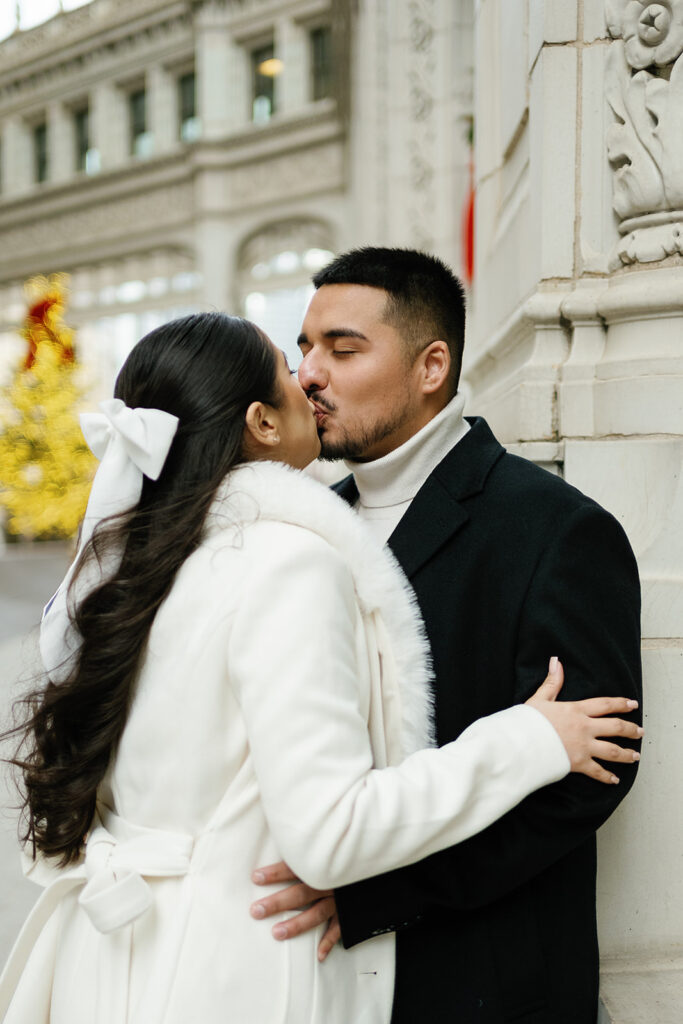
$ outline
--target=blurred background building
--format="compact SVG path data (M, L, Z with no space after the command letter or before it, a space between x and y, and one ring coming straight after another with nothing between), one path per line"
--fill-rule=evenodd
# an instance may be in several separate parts
M135 341L156 324L194 309L224 308L257 320L294 359L301 317L311 293L310 277L335 251L379 237L436 249L459 268L461 210L468 184L472 70L472 4L427 4L423 21L419 5L368 4L364 13L350 0L247 0L93 0L0 42L0 124L3 135L0 197L0 332L9 333L23 313L22 284L32 274L57 269L71 273L70 321L77 329L81 351L106 387Z
M24 314L23 282L36 273L68 272L71 276L70 324L77 328L77 351L104 392L133 343L150 327L186 311L212 307L242 313L260 323L297 363L295 340L310 290L310 275L335 252L360 244L410 245L438 253L469 283L469 318L465 373L469 412L485 415L503 443L591 494L622 521L638 557L643 585L643 642L647 737L636 790L600 833L599 909L603 971L603 1024L675 1024L683 1006L683 773L677 740L683 692L683 0L199 0L62 0L6 0L8 35L0 45L0 373L24 348L15 331ZM12 32L50 2L53 17Z

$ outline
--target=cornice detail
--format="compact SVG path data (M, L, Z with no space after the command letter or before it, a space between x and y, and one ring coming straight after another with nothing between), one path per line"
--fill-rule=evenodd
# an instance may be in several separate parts
M12 255L8 260L8 266L22 258L40 256L44 258L59 257L64 248L64 240L68 238L70 247L74 249L91 244L93 239L108 240L138 236L147 231L191 221L194 208L194 190L192 182L181 182L89 206L77 210L59 211L2 231L3 252ZM5 260L0 260L1 269Z

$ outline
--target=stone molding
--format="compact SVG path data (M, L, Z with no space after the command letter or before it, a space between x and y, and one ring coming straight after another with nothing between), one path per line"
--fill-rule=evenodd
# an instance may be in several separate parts
M158 20L145 26L123 22L113 30L73 45L65 39L66 27L60 18L56 19L60 33L55 32L52 50L37 56L35 60L19 66L6 67L0 43L0 118L7 119L15 116L24 119L40 116L51 103L62 102L68 110L107 85L114 89L136 80L144 80L148 70L157 67L180 68L193 62L194 46L191 24L183 14Z
M667 0L652 4L644 0L606 0L606 18L609 31L614 40L607 57L606 76L606 97L615 119L608 132L608 158L613 171L613 205L620 222L621 238L612 254L611 269L626 265L659 261L672 256L683 257L683 0Z
M34 62L62 63L66 55L63 51L64 40L69 39L65 49L74 55L85 46L91 52L94 36L106 36L113 31L117 34L130 32L131 24L135 20L135 32L149 27L146 23L149 19L166 22L179 18L187 19L190 6L188 0L96 0L70 12L63 12L31 29L14 33L0 43L0 64L4 76L15 68L23 74L30 74L34 69ZM56 43L61 49L56 53ZM108 37L103 42L112 42Z
M64 249L65 239L69 239L69 249L71 256L81 248L87 248L95 242L120 238L130 240L132 234L139 235L191 221L194 202L193 183L185 182L131 195L75 210L60 212L2 232L3 251L10 257L0 261L0 276L9 277L22 259L37 258L60 262Z
M466 343L463 373L473 397L472 408L486 417L499 438L506 446L542 442L539 459L544 464L562 460L558 449L550 456L547 443L556 443L560 437L557 407L557 385L559 368L567 359L569 348L567 327L562 315L562 305L570 287L568 283L533 292L492 335L484 346L480 346L469 356ZM529 454L537 449L533 444L524 450Z
M653 272L642 271L637 274L624 274L611 278L608 285L600 292L597 304L597 313L608 325L636 320L667 318L673 317L679 319L683 318L683 273L680 267L662 267Z
M472 407L488 416L505 443L569 438L640 437L650 434L683 435L683 409L680 402L680 375L683 370L683 354L680 343L683 318L683 266L654 266L625 270L608 277L589 277L540 289L519 304L514 312L486 341L467 354L463 371L474 400Z

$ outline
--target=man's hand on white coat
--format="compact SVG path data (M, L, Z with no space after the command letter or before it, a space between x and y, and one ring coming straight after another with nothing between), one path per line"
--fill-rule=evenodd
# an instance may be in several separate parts
M327 921L328 926L318 946L318 960L322 963L341 936L333 890L317 890L303 883L284 862L256 869L252 875L252 881L258 885L266 885L290 883L284 888L253 903L250 909L251 917L261 920L286 911L300 911L288 920L278 922L272 929L273 937L279 941L290 939L316 928Z

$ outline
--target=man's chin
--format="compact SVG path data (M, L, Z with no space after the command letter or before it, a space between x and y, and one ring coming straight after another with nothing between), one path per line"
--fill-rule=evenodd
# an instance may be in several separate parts
M326 449L323 445L316 461L331 463L346 459L348 456L342 453L338 453L337 449L333 448Z
M318 431L321 444L320 460L331 462L341 460L357 462L372 461L378 457L376 452L382 441L389 437L403 425L404 417L398 416L393 418L389 416L386 421L377 423L370 429L363 429L359 426L354 432L338 428L336 438L330 436L330 430L324 427Z
M345 441L340 442L326 441L324 436L320 435L321 449L318 457L318 461L329 462L335 462L353 457L350 454L351 446Z

